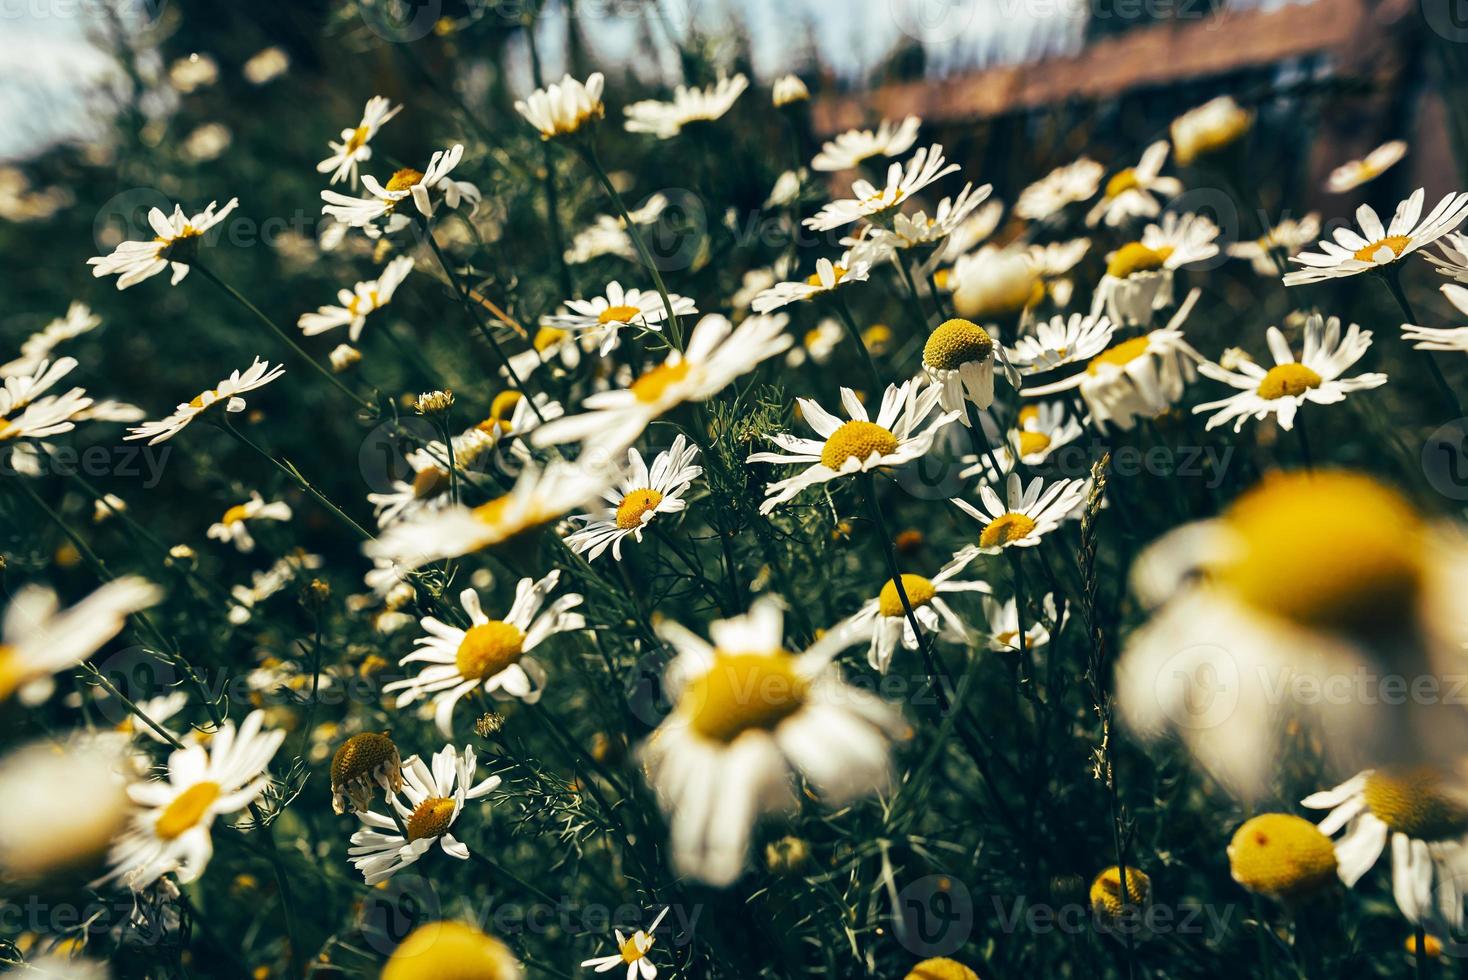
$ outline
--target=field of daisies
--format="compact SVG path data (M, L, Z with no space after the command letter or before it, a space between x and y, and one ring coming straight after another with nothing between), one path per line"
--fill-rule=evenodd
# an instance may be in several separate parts
M1310 122L1340 93L1243 91L1206 98L1150 127L1101 122L982 154L954 127L907 116L836 134L813 128L820 73L759 79L727 44L685 44L674 89L606 65L553 77L523 21L444 17L415 37L392 36L348 4L317 27L339 53L318 64L226 32L113 31L118 70L95 136L0 171L0 242L8 255L0 353L0 959L21 975L62 977L715 978L1457 977L1468 948L1468 667L1468 415L1468 192L1414 187L1413 146L1391 140L1303 186ZM518 43L533 84L516 88L484 53Z

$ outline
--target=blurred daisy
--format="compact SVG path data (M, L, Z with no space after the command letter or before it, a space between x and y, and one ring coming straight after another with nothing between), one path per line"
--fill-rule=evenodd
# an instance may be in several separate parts
M1049 643L1050 634L1045 622L1055 622L1057 614L1054 596L1047 593L1041 600L1043 618L1031 621L1033 617L1026 617L1024 647L1019 644L1019 612L1014 596L1002 602L988 597L984 597L983 604L988 630L988 648L994 652L1015 653L1034 650Z
M110 581L64 612L55 593L44 586L28 585L16 591L0 625L0 702L16 695L23 704L39 704L48 698L54 689L53 675L82 663L125 627L127 616L156 604L164 597L160 589L137 576L125 576Z
M795 302L800 302L855 282L866 281L870 275L870 260L856 258L849 253L838 263L832 263L830 259L822 258L817 261L816 271L803 281L778 282L754 296L751 305L755 313L766 314Z
M851 419L845 422L824 410L814 399L797 398L802 418L821 438L806 439L782 432L767 437L784 452L760 452L749 455L747 463L808 464L799 474L768 484L759 512L767 513L807 488L845 476L885 467L901 466L928 453L939 430L959 416L953 411L932 416L942 394L942 387L915 380L887 387L874 422L870 420L867 410L851 388L840 388L841 404Z
M1347 831L1334 843L1338 874L1345 886L1352 887L1377 863L1390 840L1393 892L1402 915L1414 924L1443 923L1460 932L1464 924L1463 901L1468 888L1468 814L1456 790L1440 773L1425 768L1398 772L1368 770L1329 790L1310 795L1301 802L1306 807L1332 811L1319 823L1319 830L1330 837L1343 828Z
M447 447L442 441L436 440L406 453L405 460L413 472L412 480L395 479L387 491L368 493L367 500L374 505L374 514L380 527L385 527L400 520L448 506L454 501L449 491L452 485ZM461 472L471 470L481 451L492 445L494 439L476 429L472 433L454 437L454 467Z
M379 976L379 980L424 980L430 978L458 976L497 980L523 980L525 972L512 951L501 941L470 925L455 921L429 921L416 928L396 947Z
M981 504L977 507L961 498L954 498L952 502L982 525L978 541L979 549L985 554L997 554L1008 547L1034 547L1049 532L1054 530L1065 520L1074 516L1088 490L1086 480L1051 480L1048 485L1037 476L1023 488L1018 473L1010 472L1007 478L1005 500L988 485L978 486Z
M802 221L803 225L817 231L834 229L862 218L882 222L899 206L914 194L942 177L959 169L958 164L946 162L940 143L918 150L906 164L893 162L888 170L885 186L880 189L865 179L855 180L850 189L855 198L837 200L827 204L815 215Z
M459 601L471 624L467 630L447 624L432 616L424 616L419 623L429 635L414 640L418 649L402 658L400 666L421 661L429 665L413 677L388 683L383 692L401 691L394 705L400 709L426 697L434 706L435 722L445 737L451 737L452 712L459 701L473 690L482 690L499 699L517 698L531 704L539 700L547 678L543 667L528 654L553 634L584 629L586 623L580 614L572 611L584 601L577 593L562 594L547 606L546 600L558 585L560 572L555 569L538 581L525 577L518 582L513 603L503 619L490 619L482 610L478 594L473 588L463 590Z
M1318 213L1312 212L1298 220L1284 218L1257 240L1228 243L1224 248L1230 257L1249 260L1256 274L1263 276L1273 276L1281 274L1276 261L1276 254L1283 258L1291 256L1316 239L1320 229L1320 218Z
M236 370L215 388L201 393L186 403L180 403L170 415L158 421L148 422L129 429L126 439L148 439L151 445L167 440L180 432L197 417L216 404L223 403L227 412L240 413L248 406L240 395L266 386L284 374L283 366L270 367L269 363L257 357L249 368L242 372Z
M189 705L189 695L186 691L177 690L155 697L134 701L139 712L167 732L171 729L163 724ZM127 711L115 727L116 731L129 736L142 736L158 744L172 744L153 726L143 721L131 711Z
M502 783L496 774L476 783L477 761L473 746L466 746L461 753L451 744L433 755L431 769L417 754L402 762L402 799L395 791L386 798L397 819L369 810L356 811L363 826L350 837L349 858L370 887L389 879L399 871L417 862L437 842L445 855L460 860L469 859L469 848L449 833L468 801L485 797Z
M240 553L250 553L256 544L247 527L247 521L258 520L287 521L292 517L291 507L283 501L266 502L258 491L254 491L247 502L230 507L219 520L207 529L207 538L233 543Z
M21 344L19 357L0 366L0 378L33 374L61 343L92 331L102 323L101 318L93 313L87 305L79 301L72 301L65 315L52 320L41 330L28 336Z
M625 129L629 132L652 134L660 139L669 139L679 134L686 127L692 124L717 120L725 114L748 86L748 80L743 73L721 79L714 85L704 88L691 88L679 85L675 90L672 102L645 100L625 106Z
M353 344L358 341L369 314L387 305L398 287L415 265L411 256L399 256L388 263L377 279L358 282L352 290L342 289L338 295L339 306L322 306L314 313L301 314L297 324L305 335L313 336L345 325L349 325L349 339Z
M635 289L625 290L616 280L607 284L605 295L586 300L567 300L564 305L570 313L543 317L542 323L553 328L583 333L597 345L599 355L604 357L618 346L620 329L634 326L660 332L668 310L658 292ZM693 299L670 293L669 298L675 316L686 316L698 313Z
M830 662L839 651L866 637L850 629L832 629L802 654L787 653L781 601L772 595L757 598L747 614L711 623L709 642L670 620L656 624L657 634L677 652L664 674L664 687L676 706L640 748L644 770L669 820L673 866L677 872L718 887L730 885L741 875L754 823L765 814L795 810L795 777L799 775L822 802L837 807L891 785L890 738L904 729L900 715L889 705L865 690L846 684Z
M1189 110L1172 121L1170 130L1176 161L1181 166L1188 166L1200 157L1212 154L1234 143L1250 130L1255 115L1241 107L1232 96L1219 96L1196 108Z
M804 81L794 74L786 74L776 79L772 87L772 103L777 108L781 108L809 100L809 91Z
M1177 178L1159 176L1171 148L1165 139L1153 143L1147 148L1138 164L1115 173L1106 183L1103 195L1087 215L1086 224L1092 227L1102 222L1111 227L1116 227L1134 218L1154 218L1161 212L1161 206L1158 199L1175 197L1183 191L1183 184Z
M1093 304L1093 314L1104 307L1112 320L1120 324L1150 324L1154 311L1172 304L1174 270L1212 258L1220 252L1216 242L1220 229L1206 217L1190 213L1182 215L1169 212L1160 224L1148 224L1140 241L1128 243L1107 256L1107 269L1097 288Z
M1102 165L1086 157L1082 157L1072 163L1056 168L1044 177L1026 187L1017 199L1014 210L1015 214L1027 220L1043 220L1059 212L1068 205L1088 200L1097 193L1104 170Z
M1207 430L1234 420L1234 431L1239 432L1247 419L1261 420L1273 414L1282 430L1292 430L1297 411L1307 402L1324 405L1343 401L1347 393L1379 387L1388 381L1386 374L1369 373L1346 379L1340 376L1355 364L1370 348L1372 332L1352 323L1343 335L1339 318L1313 314L1305 321L1303 354L1297 362L1282 332L1275 326L1268 327L1267 342L1276 365L1267 369L1251 361L1240 363L1235 371L1205 361L1197 368L1201 374L1240 389L1238 393L1225 399L1194 406L1193 414L1217 411L1206 423Z
M987 409L994 401L994 366L996 343L983 328L966 319L954 318L947 320L934 329L925 342L922 359L923 372L940 392L939 402L944 411L954 413L963 426L970 426L968 402L980 409Z
M1341 193L1373 180L1404 157L1409 145L1403 140L1393 140L1374 148L1363 160L1352 160L1333 170L1327 179L1326 188L1332 192Z
M1067 276L1090 250L1091 240L1085 237L1061 241L1031 245L1029 249L1029 255L1037 273L1056 305L1062 308L1068 306L1074 290L1073 281Z
M492 460L504 472L516 475L534 456L527 439L539 425L564 415L564 407L541 391L528 400L516 389L507 389L497 394L492 401L489 415L455 442L455 463L461 467L469 467ZM486 449L494 450L487 459L481 460L480 455ZM430 446L441 448L441 444L435 442Z
M578 554L585 554L588 561L595 561L610 545L615 560L621 561L620 548L624 538L632 534L640 544L643 530L657 515L681 512L688 505L682 496L703 472L702 467L694 464L700 451L680 433L668 450L658 454L649 468L636 448L628 449L628 474L602 496L610 506L595 513L576 515L571 520L582 522L583 527L566 536L566 543Z
M974 319L986 319L1011 315L1040 302L1044 296L1044 286L1037 263L1028 248L1015 244L1001 246L990 243L983 246L978 251L959 257L948 278L953 292L954 306L961 315Z
M1413 342L1415 348L1421 350L1451 351L1468 352L1468 326L1453 328L1430 328L1403 323L1401 336L1404 341ZM1455 284L1446 284L1441 287L1442 294L1462 313L1468 314L1468 288Z
M1421 216L1426 191L1420 187L1396 209L1389 226L1383 226L1375 211L1368 205L1361 205L1356 215L1361 230L1360 234L1347 227L1335 228L1334 241L1322 240L1317 244L1321 252L1303 252L1289 261L1308 267L1285 274L1283 280L1286 287L1384 269L1426 245L1433 243L1458 227L1468 215L1468 192L1450 194L1444 197L1426 217Z
M846 336L846 332L840 322L830 317L826 317L804 335L801 346L792 347L786 358L786 364L791 367L798 367L808 361L818 365L825 364L830 358Z
M647 957L655 941L654 934L669 910L666 906L655 918L647 930L636 930L631 937L625 937L620 929L613 930L618 953L587 959L581 963L581 967L593 967L598 974L626 966L626 980L655 980L658 970Z
M1110 319L1103 315L1073 313L1068 316L1057 315L1049 320L1035 323L1033 335L1022 335L1016 338L1014 346L1007 349L1007 359L1021 375L1039 374L1082 360L1087 360L1103 350L1110 343L1116 328Z
M783 352L792 342L785 330L787 316L750 316L735 327L723 316L709 315L698 321L683 352L671 350L663 363L642 374L627 388L594 393L582 400L586 413L553 420L532 433L531 443L541 447L571 442L585 442L610 457L631 445L653 420L685 401L704 401L765 360Z
M992 591L987 582L976 580L959 581L955 578L970 565L979 552L972 545L955 554L931 579L915 574L902 573L902 586L920 626L940 639L962 644L968 639L968 631L963 619L941 596L966 592L988 594ZM909 650L918 650L921 638L913 631L894 580L888 579L878 594L864 605L842 625L871 636L867 663L883 675L888 671L900 638L903 647Z
M254 710L237 728L227 721L211 737L207 747L196 743L174 751L169 756L165 778L132 784L127 792L140 809L128 830L114 843L108 859L113 868L94 885L117 879L134 891L141 891L166 874L173 873L181 885L197 880L212 856L211 826L215 818L242 810L259 797L270 781L266 769L285 737L285 731L263 731L264 712Z
M117 289L122 290L168 269L172 272L171 284L176 285L184 279L197 255L202 236L219 223L237 206L237 198L232 198L219 210L215 212L216 202L211 202L205 210L188 218L177 204L171 217L155 206L149 211L148 221L156 237L146 241L127 241L120 244L110 255L87 259L95 277L118 275Z
M991 236L998 227L1003 214L1003 203L990 198L953 229L943 244L925 264L925 274L932 274L936 263L954 264L960 257L969 253Z
M601 98L604 86L604 75L597 71L589 76L584 84L566 73L561 81L535 91L525 99L514 102L515 109L541 133L541 137L546 140L575 133L585 125L603 119L605 111Z
M393 107L387 97L373 96L365 105L359 125L354 128L341 130L340 142L328 141L332 154L317 164L317 172L322 173L331 173L330 184L349 179L353 188L358 184L358 166L372 157L370 142L380 128L401 110L402 106Z
M11 881L57 876L69 870L93 866L127 824L131 811L123 774L127 771L130 748L125 741L82 734L68 738L38 740L10 748L0 760L0 791L8 803L0 811L0 868Z
M876 130L850 130L840 134L824 144L821 150L812 161L811 166L816 171L831 172L853 169L866 160L877 156L896 157L906 152L916 141L921 123L917 116L907 116L900 125L884 119Z

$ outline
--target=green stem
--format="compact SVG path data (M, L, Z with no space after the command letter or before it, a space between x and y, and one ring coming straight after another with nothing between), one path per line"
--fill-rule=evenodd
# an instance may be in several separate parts
M236 429L227 419L220 419L217 425L270 463L300 488L311 496L338 519L366 541L375 537L342 511L319 491L292 465L287 462L282 462Z

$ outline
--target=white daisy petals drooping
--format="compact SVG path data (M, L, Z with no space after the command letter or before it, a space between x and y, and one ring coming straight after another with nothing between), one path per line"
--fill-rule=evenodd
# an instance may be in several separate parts
M603 119L605 111L601 98L604 86L604 75L597 71L589 76L584 84L566 73L560 82L537 90L523 100L516 101L515 108L546 140L575 133L585 125Z
M1341 193L1355 188L1374 179L1402 159L1408 151L1408 144L1401 140L1394 140L1376 147L1364 159L1349 161L1332 171L1327 180L1326 187L1332 192Z
M340 141L328 141L332 154L317 164L317 171L321 173L331 173L330 183L334 184L348 179L353 187L357 186L359 165L372 157L370 142L383 125L401 111L402 106L392 106L390 100L382 96L374 96L366 103L358 126L341 131Z
M864 179L855 180L850 188L854 198L834 201L826 205L814 216L803 220L802 224L816 232L837 228L862 218L878 220L890 214L913 195L942 177L959 169L958 164L946 162L941 143L919 149L905 165L895 162L889 166L885 185L881 189Z
M1148 224L1140 241L1125 244L1107 257L1107 269L1096 289L1092 312L1097 313L1104 308L1111 319L1120 324L1150 324L1154 312L1172 304L1175 270L1213 258L1220 251L1215 241L1221 230L1208 218L1191 213L1180 215L1168 212L1160 224Z
M237 205L238 199L232 198L216 212L216 202L211 202L205 210L190 217L185 215L180 205L176 205L171 217L155 206L149 212L148 221L156 237L146 241L128 241L121 243L110 255L90 258L87 263L93 266L93 277L119 276L117 287L120 291L170 268L171 284L176 285L186 277L204 235L223 220Z
M215 388L201 393L186 403L180 403L170 415L158 421L147 422L129 429L126 439L149 439L149 446L164 441L176 435L198 416L216 404L223 403L227 412L240 413L248 406L240 395L266 386L284 374L284 366L271 367L268 362L257 357L249 368L243 372L236 370Z
M345 325L349 327L349 338L352 343L358 342L369 314L387 305L398 287L415 265L411 256L399 256L389 262L377 279L358 282L352 290L342 289L338 295L338 306L322 306L314 313L301 314L297 323L304 335L313 336Z
M676 88L672 102L645 99L625 107L625 128L628 132L652 134L659 139L669 139L676 136L688 125L716 120L725 115L748 86L748 79L743 73L721 79L715 84L706 88L691 88L680 85Z
M853 169L866 160L876 156L896 157L907 151L916 141L921 123L917 116L908 116L899 125L887 120L882 121L876 130L851 130L840 134L824 144L821 150L812 161L811 166L815 171L832 172Z
M1426 217L1421 216L1426 190L1419 188L1398 206L1389 225L1384 226L1374 210L1368 205L1361 205L1355 213L1361 232L1340 226L1334 230L1334 241L1322 240L1318 243L1319 252L1303 252L1289 260L1306 267L1283 275L1285 286L1292 286L1379 270L1403 259L1419 249L1440 239L1458 227L1468 215L1468 192L1447 194Z
M687 505L683 497L695 479L702 475L704 469L694 463L700 451L680 433L668 450L659 454L649 468L636 448L628 449L628 474L614 487L603 494L603 498L610 506L598 512L574 516L584 525L566 537L566 542L575 551L586 555L587 561L594 561L611 547L614 560L621 561L621 543L630 534L640 543L643 531L658 515L681 512Z
M1453 328L1430 328L1409 324L1402 324L1402 339L1413 343L1414 347L1419 350L1468 352L1468 326ZM1462 313L1468 314L1468 288L1455 284L1446 284L1441 287L1442 294Z

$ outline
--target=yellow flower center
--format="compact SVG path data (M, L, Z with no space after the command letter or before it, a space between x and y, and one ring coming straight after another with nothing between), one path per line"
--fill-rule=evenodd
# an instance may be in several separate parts
M898 447L897 437L890 430L869 421L853 420L844 423L827 439L821 454L821 463L828 468L839 471L847 460L854 458L864 463L874 452L884 456L895 452Z
M453 800L442 797L429 797L417 805L406 822L407 838L410 842L428 838L436 838L447 832L453 820L455 804Z
M428 499L439 495L450 487L450 475L447 470L436 466L431 466L417 472L412 483L412 491L415 499Z
M861 333L864 346L875 353L880 353L885 350L892 340L892 330L884 324L874 324Z
M523 973L509 949L501 942L466 924L450 921L429 922L416 929L399 945L383 968L379 980L508 980L520 977Z
M557 327L541 326L537 331L532 341L532 346L537 352L541 353L565 340L568 336L568 332Z
M1016 512L1007 512L986 525L980 535L980 545L987 548L1001 547L1011 542L1027 537L1036 529L1036 522L1027 515Z
M363 732L349 738L338 748L333 757L330 772L331 785L335 788L353 780L368 779L384 764L390 766L399 760L398 750L387 733Z
M422 180L424 176L422 172L412 168L401 168L394 173L385 186L389 192L399 192L408 190Z
M249 511L247 505L240 504L230 507L224 514L221 519L221 523L225 525L230 525L237 522L244 522L249 516Z
M1050 447L1052 441L1049 435L1042 432L1025 430L1017 433L1017 441L1021 457L1044 452Z
M1115 918L1121 914L1124 907L1145 904L1150 893L1150 878L1144 872L1130 866L1126 867L1126 902L1122 901L1121 878L1119 868L1113 865L1097 875L1091 886L1089 895L1093 911L1106 918Z
M663 499L663 494L656 490L645 488L635 490L627 494L617 508L615 520L618 527L625 530L631 530L642 526L644 516L655 509Z
M653 368L633 382L630 389L638 400L646 404L655 404L663 398L668 388L685 379L691 371L691 363L685 359L672 363L666 363Z
M833 269L834 283L839 284L846 274L847 270L843 267L839 265L833 265ZM819 288L823 286L819 273L817 272L808 276L806 280L807 285Z
M795 657L783 650L768 654L746 653L727 653L719 651L710 670L690 683L681 700L680 708L689 719L692 730L702 737L727 744L749 729L772 730L782 721L799 710L805 701L809 683L795 671Z
M1021 428L1032 423L1037 423L1040 416L1040 412L1038 407L1034 405L1026 405L1021 407L1017 415L1017 423ZM1064 350L1060 349L1059 353L1063 355Z
M211 805L218 799L222 791L219 784L211 781L204 781L192 785L177 796L167 805L155 823L155 834L163 840L174 840L195 826L203 819Z
M345 151L349 155L364 146L368 138L370 130L368 126L359 126L354 131L346 144Z
M639 932L628 938L621 946L620 953L623 962L630 965L644 958L653 943L648 943L648 951L638 948L638 938L644 934Z
M641 309L637 307L623 304L609 307L598 316L598 323L604 325L611 323L629 323L642 315Z
M1140 184L1135 168L1127 168L1112 176L1108 181L1105 190L1105 198L1110 199L1116 198L1126 191L1139 188Z
M523 654L524 634L516 625L501 621L490 621L471 627L465 634L456 653L456 666L461 676L467 679L477 680L495 675L517 662Z
M1293 814L1267 813L1255 817L1243 824L1234 835L1227 851L1234 879L1250 891L1276 898L1296 897L1315 892L1335 879L1337 864L1332 841L1311 822Z
M901 584L912 607L916 609L929 603L937 594L936 588L930 580L919 575L903 573L901 577ZM895 580L889 580L881 589L878 599L879 613L885 617L898 617L905 616L905 610L897 590Z
M379 293L375 289L370 291L366 297L356 295L348 302L347 309L354 317L360 315L374 311L378 307ZM365 298L366 304L365 310L362 305Z
M522 393L516 390L508 389L496 395L491 404L488 417L476 425L476 429L491 435L498 433L510 433L513 429L512 420L515 409L523 399Z
M1396 628L1411 617L1424 577L1422 522L1409 503L1394 491L1366 476L1338 472L1277 474L1238 499L1225 514L1225 524L1236 540L1229 559L1214 570L1215 581L1252 607L1309 628L1372 632Z
M0 644L0 702L7 699L27 680L29 673L22 662L15 647L10 645Z
M1319 374L1307 366L1297 363L1289 363L1272 367L1260 381L1257 391L1260 397L1273 400L1288 396L1295 397L1302 395L1305 391L1319 386L1323 380Z
M205 407L204 402L205 398L211 396L217 396L217 391L212 389L201 393L190 400L189 405L195 409L201 409Z
M923 359L928 366L942 370L954 370L968 363L983 362L993 355L993 341L987 332L976 324L966 319L954 318L946 321L934 330L924 346Z
M1115 278L1124 279L1138 272L1160 270L1175 250L1170 246L1162 246L1156 249L1151 248L1139 242L1132 242L1124 245L1115 252L1108 261L1107 274Z
M1383 247L1389 248L1393 254L1393 258L1400 257L1405 249L1411 242L1411 237L1403 235L1390 235L1358 250L1353 254L1356 260L1364 262L1373 262L1375 254Z
M1018 630L1005 630L994 635L994 640L1001 645L1007 647L1016 645L1016 641L1018 637Z
M1087 366L1087 374L1099 375L1102 364L1123 367L1147 354L1149 349L1149 338L1145 335L1124 341L1111 347L1094 357Z
M938 957L918 962L903 980L979 980L976 972L963 964L950 958Z
M1414 839L1431 842L1460 837L1468 830L1468 810L1444 792L1442 774L1426 767L1392 774L1381 771L1374 772L1367 777L1363 795L1369 810L1392 830Z

